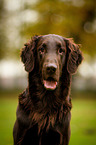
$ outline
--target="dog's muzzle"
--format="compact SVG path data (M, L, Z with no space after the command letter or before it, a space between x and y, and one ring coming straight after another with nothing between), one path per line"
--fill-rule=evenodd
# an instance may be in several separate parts
M56 76L57 72L57 65L54 63L49 63L45 65L44 72L45 70L44 76L45 76L43 80L44 87L48 90L55 90L57 86L58 83L57 82Z

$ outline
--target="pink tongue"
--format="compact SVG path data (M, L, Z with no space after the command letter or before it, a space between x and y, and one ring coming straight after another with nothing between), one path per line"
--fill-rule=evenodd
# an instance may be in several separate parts
M44 80L43 82L46 89L49 89L54 90L56 88L57 84L57 82L56 81L52 81Z

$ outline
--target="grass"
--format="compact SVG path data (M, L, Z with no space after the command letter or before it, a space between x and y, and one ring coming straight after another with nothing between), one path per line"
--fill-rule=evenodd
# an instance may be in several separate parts
M71 135L70 144L68 145L96 145L96 100L94 99L90 99L86 97L85 98L87 99L81 99L77 97L79 99L72 99L73 108L72 109L71 129ZM19 94L19 91L15 92L9 92L9 94L5 92L0 92L2 97L0 99L0 144L3 145L13 145L13 138L12 134L13 126L15 121L16 115L15 117L17 104L18 101L16 96L19 96L16 94ZM8 96L10 97L7 97Z
M12 99L8 98L4 99L6 98L2 99L0 99L0 144L3 145L11 145L13 144L12 135L13 126L15 119L15 115L17 103L17 99L11 98Z
M70 145L96 145L96 101L94 100L73 100L72 118L71 123L71 134Z

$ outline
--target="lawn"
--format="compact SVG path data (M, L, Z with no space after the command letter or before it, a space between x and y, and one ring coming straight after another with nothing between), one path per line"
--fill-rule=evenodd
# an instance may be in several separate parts
M71 135L70 144L68 145L96 145L96 100L94 99L88 99L90 98L83 99L77 98L79 99L72 99L73 108L72 109L71 129ZM18 101L16 95L17 97L18 92L14 94L15 93L9 93L9 97L7 97L6 97L6 93L2 92L4 93L1 93L2 97L0 99L0 145L13 145L13 140L12 133L13 127L15 120L15 115L17 103ZM8 93L7 95L8 96Z

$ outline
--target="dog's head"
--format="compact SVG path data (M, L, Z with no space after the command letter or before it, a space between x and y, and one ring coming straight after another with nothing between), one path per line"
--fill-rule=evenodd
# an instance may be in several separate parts
M62 74L62 70L65 64L66 64L66 69L68 73L73 74L75 73L78 67L82 60L83 59L82 54L79 48L79 45L75 44L72 40L73 39L68 39L58 35L53 34L49 34L49 35L38 36L34 36L28 43L26 43L24 48L22 49L21 54L21 58L25 66L25 70L29 72L36 68L35 67L36 63L38 63L38 71L40 71L42 77L40 78L44 86L47 90L54 90L57 88L59 81L60 78Z

